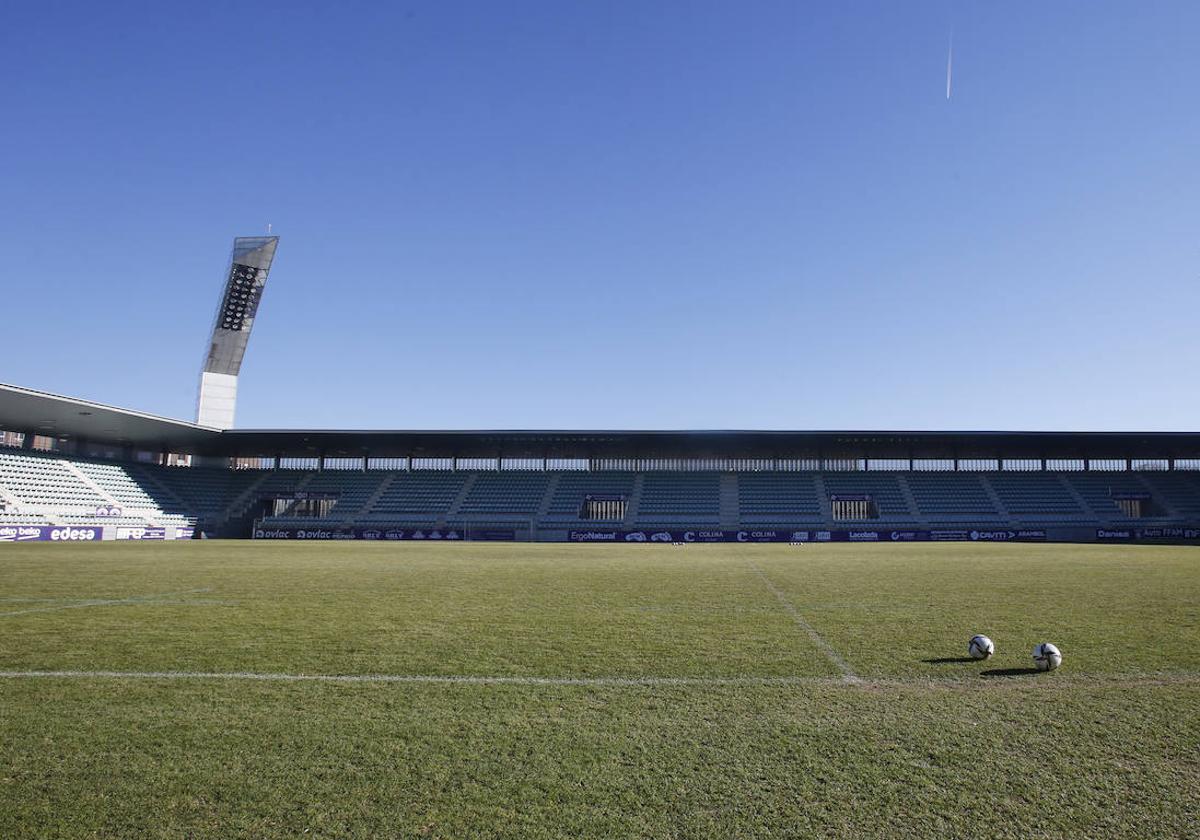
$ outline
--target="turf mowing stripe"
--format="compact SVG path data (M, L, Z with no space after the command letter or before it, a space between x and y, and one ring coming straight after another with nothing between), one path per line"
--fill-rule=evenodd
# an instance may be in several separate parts
M52 606L38 607L6 612L0 612L0 617L5 617L61 610L98 606L156 603L158 599L168 598L182 595L195 594L211 591L211 587L181 591L128 597L121 599L94 599Z
M841 672L845 681L853 682L858 681L858 677L849 665L839 654L802 615L796 607L755 562L750 560L750 566L793 618L795 622L811 639L814 643Z

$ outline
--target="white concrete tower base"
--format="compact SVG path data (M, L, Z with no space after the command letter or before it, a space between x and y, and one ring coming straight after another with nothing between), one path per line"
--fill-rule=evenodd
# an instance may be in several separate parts
M201 376L197 413L197 424L220 429L233 429L237 395L238 376L234 375L210 372L203 372Z

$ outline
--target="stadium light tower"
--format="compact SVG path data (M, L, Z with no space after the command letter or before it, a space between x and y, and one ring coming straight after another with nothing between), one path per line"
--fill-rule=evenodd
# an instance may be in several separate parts
M279 236L235 237L229 268L226 274L222 299L216 314L199 386L196 422L201 425L222 429L233 428L237 394L238 375L278 242Z

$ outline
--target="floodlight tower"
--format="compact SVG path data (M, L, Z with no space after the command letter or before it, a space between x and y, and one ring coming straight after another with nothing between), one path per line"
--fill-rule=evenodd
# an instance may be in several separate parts
M222 299L216 314L199 386L196 422L201 425L223 429L233 428L239 371L278 242L279 236L235 237L229 268L226 274Z

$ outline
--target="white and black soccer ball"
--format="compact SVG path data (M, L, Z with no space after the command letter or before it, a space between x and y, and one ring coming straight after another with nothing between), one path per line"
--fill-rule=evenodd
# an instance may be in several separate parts
M1061 666L1062 659L1062 655L1058 648L1053 644L1049 643L1041 643L1033 648L1032 656L1037 669L1041 671L1047 671L1056 669Z
M972 659L983 660L990 658L994 653L995 648L991 639L984 635L976 635L971 638L968 647L968 652Z

